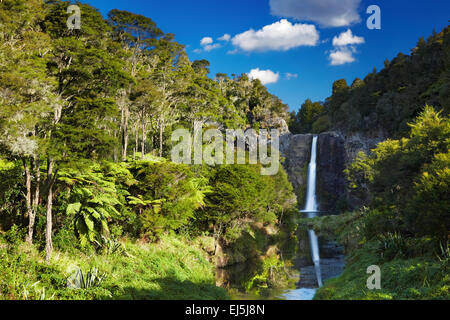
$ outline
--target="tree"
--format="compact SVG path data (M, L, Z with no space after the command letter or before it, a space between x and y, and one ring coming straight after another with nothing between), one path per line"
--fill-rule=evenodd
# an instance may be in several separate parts
M192 64L193 71L201 75L207 76L210 72L209 67L210 67L210 63L208 60L202 59L204 60L195 60Z
M313 125L319 118L319 117L323 115L326 110L322 104L318 102L313 102L308 98L297 113L292 114L292 118L290 124L290 128L291 132L295 134L306 133L313 133Z
M0 51L0 63L2 70L0 80L3 89L0 95L0 128L3 132L0 143L5 146L10 157L21 159L24 167L26 191L26 214L29 220L27 240L30 244L33 240L34 224L38 206L40 202L41 175L40 168L40 161L45 152L48 139L46 128L52 118L55 107L60 101L56 92L57 84L56 79L47 74L46 67L51 56L51 44L50 37L41 30L40 26L44 11L39 1L30 1L26 3L22 1L7 1L4 6L9 6L9 15L5 15L1 8L0 16L2 20L1 36L5 42ZM9 19L13 20L18 26L11 25ZM16 29L14 34L7 32L12 29ZM32 192L32 184L34 180L34 192Z
M149 51L154 50L157 45L159 37L163 36L163 33L150 18L125 11L114 9L108 13L109 20L108 20L114 31L114 39L124 44L125 50L129 52L130 75L136 82L138 73L143 66L142 58L149 54ZM130 113L129 108L129 104L124 98L120 104L121 112L122 150L122 160L126 161L128 145L128 125ZM131 94L131 87L129 87L127 94Z

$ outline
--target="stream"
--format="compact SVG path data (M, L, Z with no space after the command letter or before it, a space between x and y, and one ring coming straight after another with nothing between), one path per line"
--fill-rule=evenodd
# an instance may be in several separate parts
M277 244L280 254L270 258L262 257L223 269L216 270L216 282L220 285L227 288L232 299L257 300L312 300L318 288L328 279L339 276L342 272L345 264L345 259L342 248L337 243L323 239L319 239L313 229L301 234L301 230L297 232L297 240L292 240L282 244ZM312 219L325 213L318 211L319 206L316 199L316 172L317 136L314 136L311 148L311 157L308 169L307 189L305 209L298 213Z

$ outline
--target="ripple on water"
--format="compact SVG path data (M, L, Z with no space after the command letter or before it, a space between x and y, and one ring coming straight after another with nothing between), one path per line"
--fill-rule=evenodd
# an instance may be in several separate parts
M284 294L283 297L287 300L313 300L315 294L317 290L318 289L303 288L298 289L292 290Z

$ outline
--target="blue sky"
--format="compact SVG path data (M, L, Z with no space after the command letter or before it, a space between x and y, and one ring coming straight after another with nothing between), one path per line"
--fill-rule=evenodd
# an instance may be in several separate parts
M322 101L331 94L331 87L334 80L344 78L350 83L357 77L363 78L376 67L380 71L386 58L392 59L400 52L408 54L415 45L420 36L428 37L434 29L439 32L450 22L450 0L413 1L398 0L212 0L81 0L99 9L105 17L109 10L116 8L148 16L165 32L175 34L178 42L184 45L191 60L206 59L211 62L211 78L217 73L237 74L248 73L272 83L266 84L270 92L276 95L289 105L291 110L297 110L307 98L317 101ZM368 30L366 22L370 15L365 12L370 5L377 5L381 10L381 30ZM229 35L229 40L217 40L225 34Z

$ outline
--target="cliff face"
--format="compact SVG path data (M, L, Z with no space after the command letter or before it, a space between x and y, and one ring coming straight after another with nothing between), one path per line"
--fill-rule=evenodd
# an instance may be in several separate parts
M345 203L346 191L346 183L344 173L347 157L345 146L345 139L337 133L333 132L319 134L318 142L317 169L317 192L320 210L334 212L340 206ZM281 153L285 158L284 167L296 191L300 208L304 207L307 182L307 171L311 153L311 149L313 134L302 134L298 135L286 134L281 137L280 142Z
M364 204L363 199L358 199L348 191L346 178L344 172L348 164L352 162L360 151L368 153L380 142L386 140L386 135L382 132L374 132L370 135L366 135L357 133L345 136L341 133L337 132L326 132L319 135L318 139L317 170L317 193L320 211L340 212L346 209L354 209ZM303 208L305 201L307 178L307 171L310 158L313 134L303 134L295 135L288 133L280 136L280 151L285 160L283 165L296 191L298 198L299 208Z
M335 132L321 133L318 138L317 163L317 192L316 190L320 210L333 212L343 210L345 210L347 201L346 198L347 193L346 182L344 171L347 160L344 137Z
M344 139L345 143L346 163L347 165L354 160L359 152L363 152L369 154L377 145L379 143L386 140L388 137L387 133L386 133L381 130L364 134L359 132L356 132L351 134L343 135L341 132L340 134Z
M280 137L280 151L285 160L283 165L295 190L297 196L298 204L301 209L304 205L304 200L306 192L307 176L307 171L311 153L311 148L313 136L312 134L306 134L294 135L290 133Z

